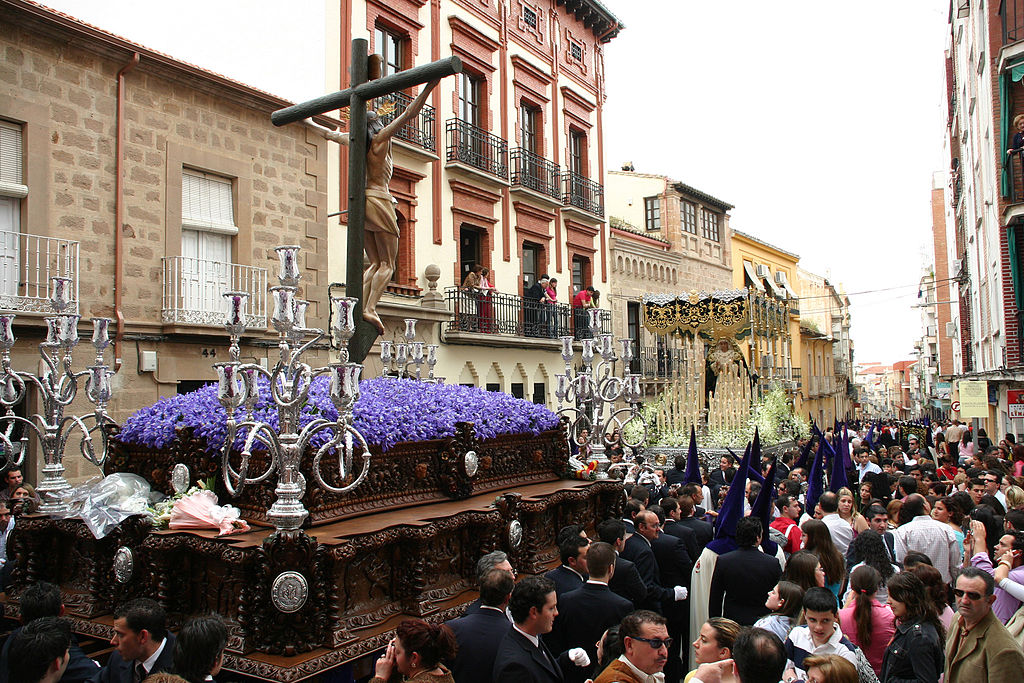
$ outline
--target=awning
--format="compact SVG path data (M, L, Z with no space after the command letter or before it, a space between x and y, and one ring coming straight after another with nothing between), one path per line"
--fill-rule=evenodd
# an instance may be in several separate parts
M780 285L782 285L791 299L799 299L799 297L795 291L791 287L784 271L777 271L775 275Z
M769 276L764 278L767 283L775 296L780 299L786 299L787 295L786 291L777 285L775 283L772 277Z
M744 270L748 281L747 285L753 287L762 293L766 291L764 286L761 282L761 280L756 274L752 263L744 261Z

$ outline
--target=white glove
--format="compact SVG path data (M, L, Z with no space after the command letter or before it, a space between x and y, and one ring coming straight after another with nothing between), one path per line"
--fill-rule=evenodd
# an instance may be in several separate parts
M586 651L582 648L573 648L568 651L569 658L577 667L586 667L590 665L591 661Z
M675 594L675 601L679 601L686 600L688 596L688 591L686 587L679 586L675 586L673 589Z

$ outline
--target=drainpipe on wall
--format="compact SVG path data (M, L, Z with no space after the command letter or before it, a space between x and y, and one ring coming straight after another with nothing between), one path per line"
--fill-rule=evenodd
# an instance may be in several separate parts
M117 74L116 150L116 186L115 209L115 253L114 312L117 328L113 345L114 373L118 372L122 364L121 348L124 331L124 316L121 309L123 284L123 269L122 262L124 206L124 185L123 168L125 75L140 63L140 53L136 52L131 59Z

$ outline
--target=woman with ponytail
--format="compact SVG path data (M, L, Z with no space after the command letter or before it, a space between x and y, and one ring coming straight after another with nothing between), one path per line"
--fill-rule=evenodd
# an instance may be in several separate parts
M887 646L895 631L893 611L889 607L878 602L876 595L882 579L880 573L871 565L861 565L852 572L850 579L850 588L846 607L839 611L839 619L842 633L862 650L877 675L881 671L883 657Z
M384 655L376 661L375 675L369 683L386 683L396 670L405 677L405 681L415 681L425 683L455 683L451 673L441 662L454 659L457 649L457 643L453 632L447 625L430 623L419 619L411 619L401 622L396 631L396 637L391 640Z

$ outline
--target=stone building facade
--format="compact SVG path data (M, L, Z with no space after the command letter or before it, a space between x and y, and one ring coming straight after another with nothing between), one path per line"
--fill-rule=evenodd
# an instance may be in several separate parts
M672 377L672 358L679 346L678 340L655 335L642 328L641 297L648 293L678 294L693 291L711 291L730 288L732 283L729 214L732 206L701 191L665 176L622 170L607 173L607 198L610 226L610 282L612 326L617 337L630 337L641 351L633 370L642 374L647 393L653 394Z
M21 370L37 370L49 275L71 276L78 313L83 315L75 369L92 361L90 317L112 317L118 365L110 414L118 422L140 407L215 378L211 363L228 359L221 291L240 289L251 292L249 313L255 316L243 341L242 360L274 363L277 336L268 330L267 286L277 284L275 245L296 243L303 248L302 278L310 326L325 327L327 320L327 144L311 126L272 127L268 114L290 103L277 97L185 63L36 4L19 0L0 1L0 125L5 155L0 195L3 309L16 311L14 367ZM66 461L70 480L89 474L92 468L70 455ZM25 411L37 410L39 397L30 395ZM71 410L86 412L90 404L79 398ZM320 124L333 127L337 122L321 117ZM326 362L326 349L313 355Z

